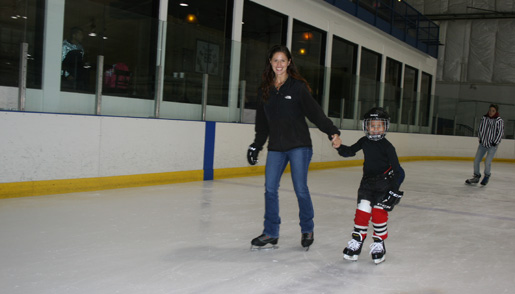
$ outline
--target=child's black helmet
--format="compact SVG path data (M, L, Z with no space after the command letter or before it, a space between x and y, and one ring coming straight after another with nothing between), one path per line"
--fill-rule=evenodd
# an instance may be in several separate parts
M362 126L365 133L368 139L375 141L380 140L385 137L389 127L390 116L383 108L379 107L374 107L367 112L364 116L363 124ZM382 131L374 130L379 126L381 126L383 130Z

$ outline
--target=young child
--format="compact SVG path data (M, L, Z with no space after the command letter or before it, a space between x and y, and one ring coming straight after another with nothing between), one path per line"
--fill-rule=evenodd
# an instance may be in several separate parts
M399 188L404 179L404 171L400 165L394 146L385 138L389 125L389 115L385 110L379 107L374 107L364 115L363 130L367 134L351 146L340 145L337 152L344 157L355 156L356 152L362 149L364 153L363 176L358 190L357 207L354 222L354 230L352 234L352 240L348 242L348 246L343 250L344 258L348 260L357 261L367 234L367 229L371 218L374 230L373 237L374 241L370 247L373 261L378 264L384 261L386 252L384 242L388 236L387 226L388 214L399 201L403 195Z

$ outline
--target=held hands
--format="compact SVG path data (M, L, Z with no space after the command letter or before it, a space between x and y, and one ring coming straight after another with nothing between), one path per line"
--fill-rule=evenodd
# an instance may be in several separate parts
M333 148L337 149L342 143L342 141L339 135L338 134L334 134L334 136L333 134L331 138L332 146Z
M339 135L337 134L335 134L331 136L332 147L336 149L340 155L344 157L348 157L355 156L355 152L352 151L350 147L342 144L342 141Z
M258 148L256 144L254 143L252 143L249 147L247 153L247 159L250 165L255 165L258 161L258 155L261 148Z
M388 192L383 198L377 205L383 208L384 210L388 211L392 211L395 205L397 205L400 201L404 193L403 191L399 191L395 192L391 190L388 191Z

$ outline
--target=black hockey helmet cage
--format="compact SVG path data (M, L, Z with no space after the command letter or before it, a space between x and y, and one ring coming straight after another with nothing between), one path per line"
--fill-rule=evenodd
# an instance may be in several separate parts
M375 141L381 140L385 137L387 132L389 128L390 117L388 113L384 109L380 107L374 107L367 112L364 116L364 118L362 126L363 130L366 135L368 139Z

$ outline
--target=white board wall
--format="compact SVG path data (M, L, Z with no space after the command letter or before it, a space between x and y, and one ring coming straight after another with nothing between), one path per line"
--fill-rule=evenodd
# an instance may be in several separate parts
M204 162L205 122L172 120L34 113L1 111L0 113L0 183L118 176L183 171L193 171L202 170ZM477 147L477 138L403 133L388 133L387 138L395 145L399 157L421 156L474 157ZM247 167L246 154L248 146L254 140L254 124L216 123L213 169ZM338 156L332 148L326 135L315 128L311 130L314 153L312 162L321 162L362 159L362 152L353 158L347 159ZM495 158L515 159L515 141L503 139ZM350 145L358 140L364 134L359 130L342 130L342 137L344 144ZM258 166L266 163L266 148L260 154Z

